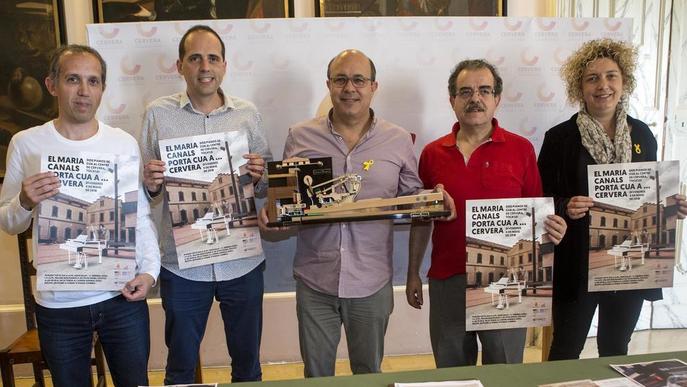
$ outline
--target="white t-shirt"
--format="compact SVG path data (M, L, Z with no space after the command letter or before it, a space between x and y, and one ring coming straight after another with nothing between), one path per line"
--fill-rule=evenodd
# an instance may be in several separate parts
M70 140L59 134L52 121L20 132L13 136L8 148L6 173L0 196L0 228L9 234L17 234L24 231L28 228L33 217L37 216L37 206L31 212L20 206L19 197L22 181L27 177L40 173L41 154L53 151L83 151L140 156L138 144L132 136L120 129L111 127L101 122L95 135L85 140ZM138 193L136 235L136 252L137 274L146 273L157 279L160 268L160 256L156 233L151 220L149 204L141 184ZM114 297L121 293L114 291L34 291L37 303L48 308L65 308L91 305ZM34 221L33 235L38 236L37 221ZM34 236L33 249L35 257L37 239Z

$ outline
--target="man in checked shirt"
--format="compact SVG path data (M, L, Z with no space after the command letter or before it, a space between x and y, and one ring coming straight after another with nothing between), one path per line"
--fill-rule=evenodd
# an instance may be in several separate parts
M300 348L305 367L305 377L333 376L342 323L346 333L351 369L354 374L379 372L384 351L384 336L393 307L392 268L393 224L391 220L378 220L299 226L294 264ZM290 128L283 155L284 159L299 157L307 158L332 157L334 177L353 172L362 177L362 187L356 199L389 198L417 193L424 187L417 174L417 162L410 133L401 127L376 116L370 106L372 97L378 87L374 63L359 50L345 50L332 59L328 66L327 82L333 107L327 115L297 124ZM267 216L263 207L260 218L262 229L266 230Z
M161 239L162 265L160 280L162 302L165 313L165 340L169 350L164 384L188 384L193 382L199 347L204 334L213 298L219 300L231 362L232 382L261 380L259 354L262 326L262 312L264 255L211 264L182 270L178 264L163 174L165 167L158 154L158 140L164 139L221 132L231 130L247 130L250 154L245 155L248 170L252 177L256 197L264 196L267 187L262 178L265 161L271 159L260 116L252 103L226 94L220 87L226 68L224 43L216 32L207 26L194 26L187 31L179 43L178 71L186 81L186 91L160 98L152 102L147 109L139 142L144 163L144 184L150 197Z

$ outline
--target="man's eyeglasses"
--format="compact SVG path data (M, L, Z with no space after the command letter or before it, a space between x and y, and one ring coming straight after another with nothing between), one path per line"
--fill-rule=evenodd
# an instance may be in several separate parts
M456 95L462 99L466 100L472 98L476 91L480 97L485 98L495 95L495 90L491 87L485 86L480 88L476 90L471 88L463 88L459 89Z
M372 79L361 76L355 76L351 78L344 76L337 76L329 79L334 86L334 87L341 88L345 87L350 80L352 84L355 88L362 88L367 86Z

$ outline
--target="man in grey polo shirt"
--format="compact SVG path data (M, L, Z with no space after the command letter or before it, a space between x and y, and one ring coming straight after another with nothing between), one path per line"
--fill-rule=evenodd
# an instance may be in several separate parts
M304 361L306 377L333 375L342 323L346 332L351 368L354 374L379 372L384 351L384 336L393 307L392 268L393 222L389 220L335 223L323 225L299 226L294 266L294 274L297 283L296 294L300 349ZM423 188L417 173L417 162L410 133L403 128L377 117L370 107L371 99L378 86L373 62L358 50L345 50L331 60L328 67L327 82L333 107L327 115L297 124L290 128L283 155L284 159L296 157L332 157L334 177L353 172L362 177L362 187L356 199L389 198L416 193ZM264 208L260 217L263 228L267 220Z
M266 185L262 178L265 160L270 160L271 156L258 113L253 103L225 94L220 87L226 68L224 43L214 30L206 26L194 26L185 33L179 44L178 72L185 78L187 91L156 99L148 107L143 124L140 141L144 163L144 181L155 214L162 216L157 220L163 256L160 280L162 302L165 313L165 340L169 350L164 384L187 384L193 382L199 347L204 334L210 309L214 298L219 301L224 324L228 349L232 360L232 382L261 380L259 353L262 324L262 308L264 255L181 270L178 264L163 174L165 167L160 158L158 142L164 139L244 129L247 133L250 153L243 157L248 159L247 167L253 179L256 197L265 196Z

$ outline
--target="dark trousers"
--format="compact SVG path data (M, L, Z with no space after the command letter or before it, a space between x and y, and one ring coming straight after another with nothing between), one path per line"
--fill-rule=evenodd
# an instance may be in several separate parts
M91 353L93 346L93 332L98 333L114 384L118 387L135 387L141 385L148 385L147 367L150 348L148 307L146 301L127 302L122 295L91 305L81 307L54 309L37 305L36 316L41 349L50 370L53 385L57 387L91 387Z
M564 302L556 300L554 295L553 310L553 324L554 330L552 344L548 360L578 359L584 346L597 304L599 308L597 341L599 356L609 356L626 355L633 331L640 315L644 299L642 297L624 292L596 292L590 293L583 289L578 293L577 300Z
M251 381L260 381L262 376L259 357L262 327L263 273L264 263L245 275L232 280L211 282L193 281L182 278L163 268L160 274L161 298L166 317L165 328L165 341L168 348L168 353L165 378L165 384L193 384L200 344L204 335L210 310L214 299L219 302L231 364L232 382Z

